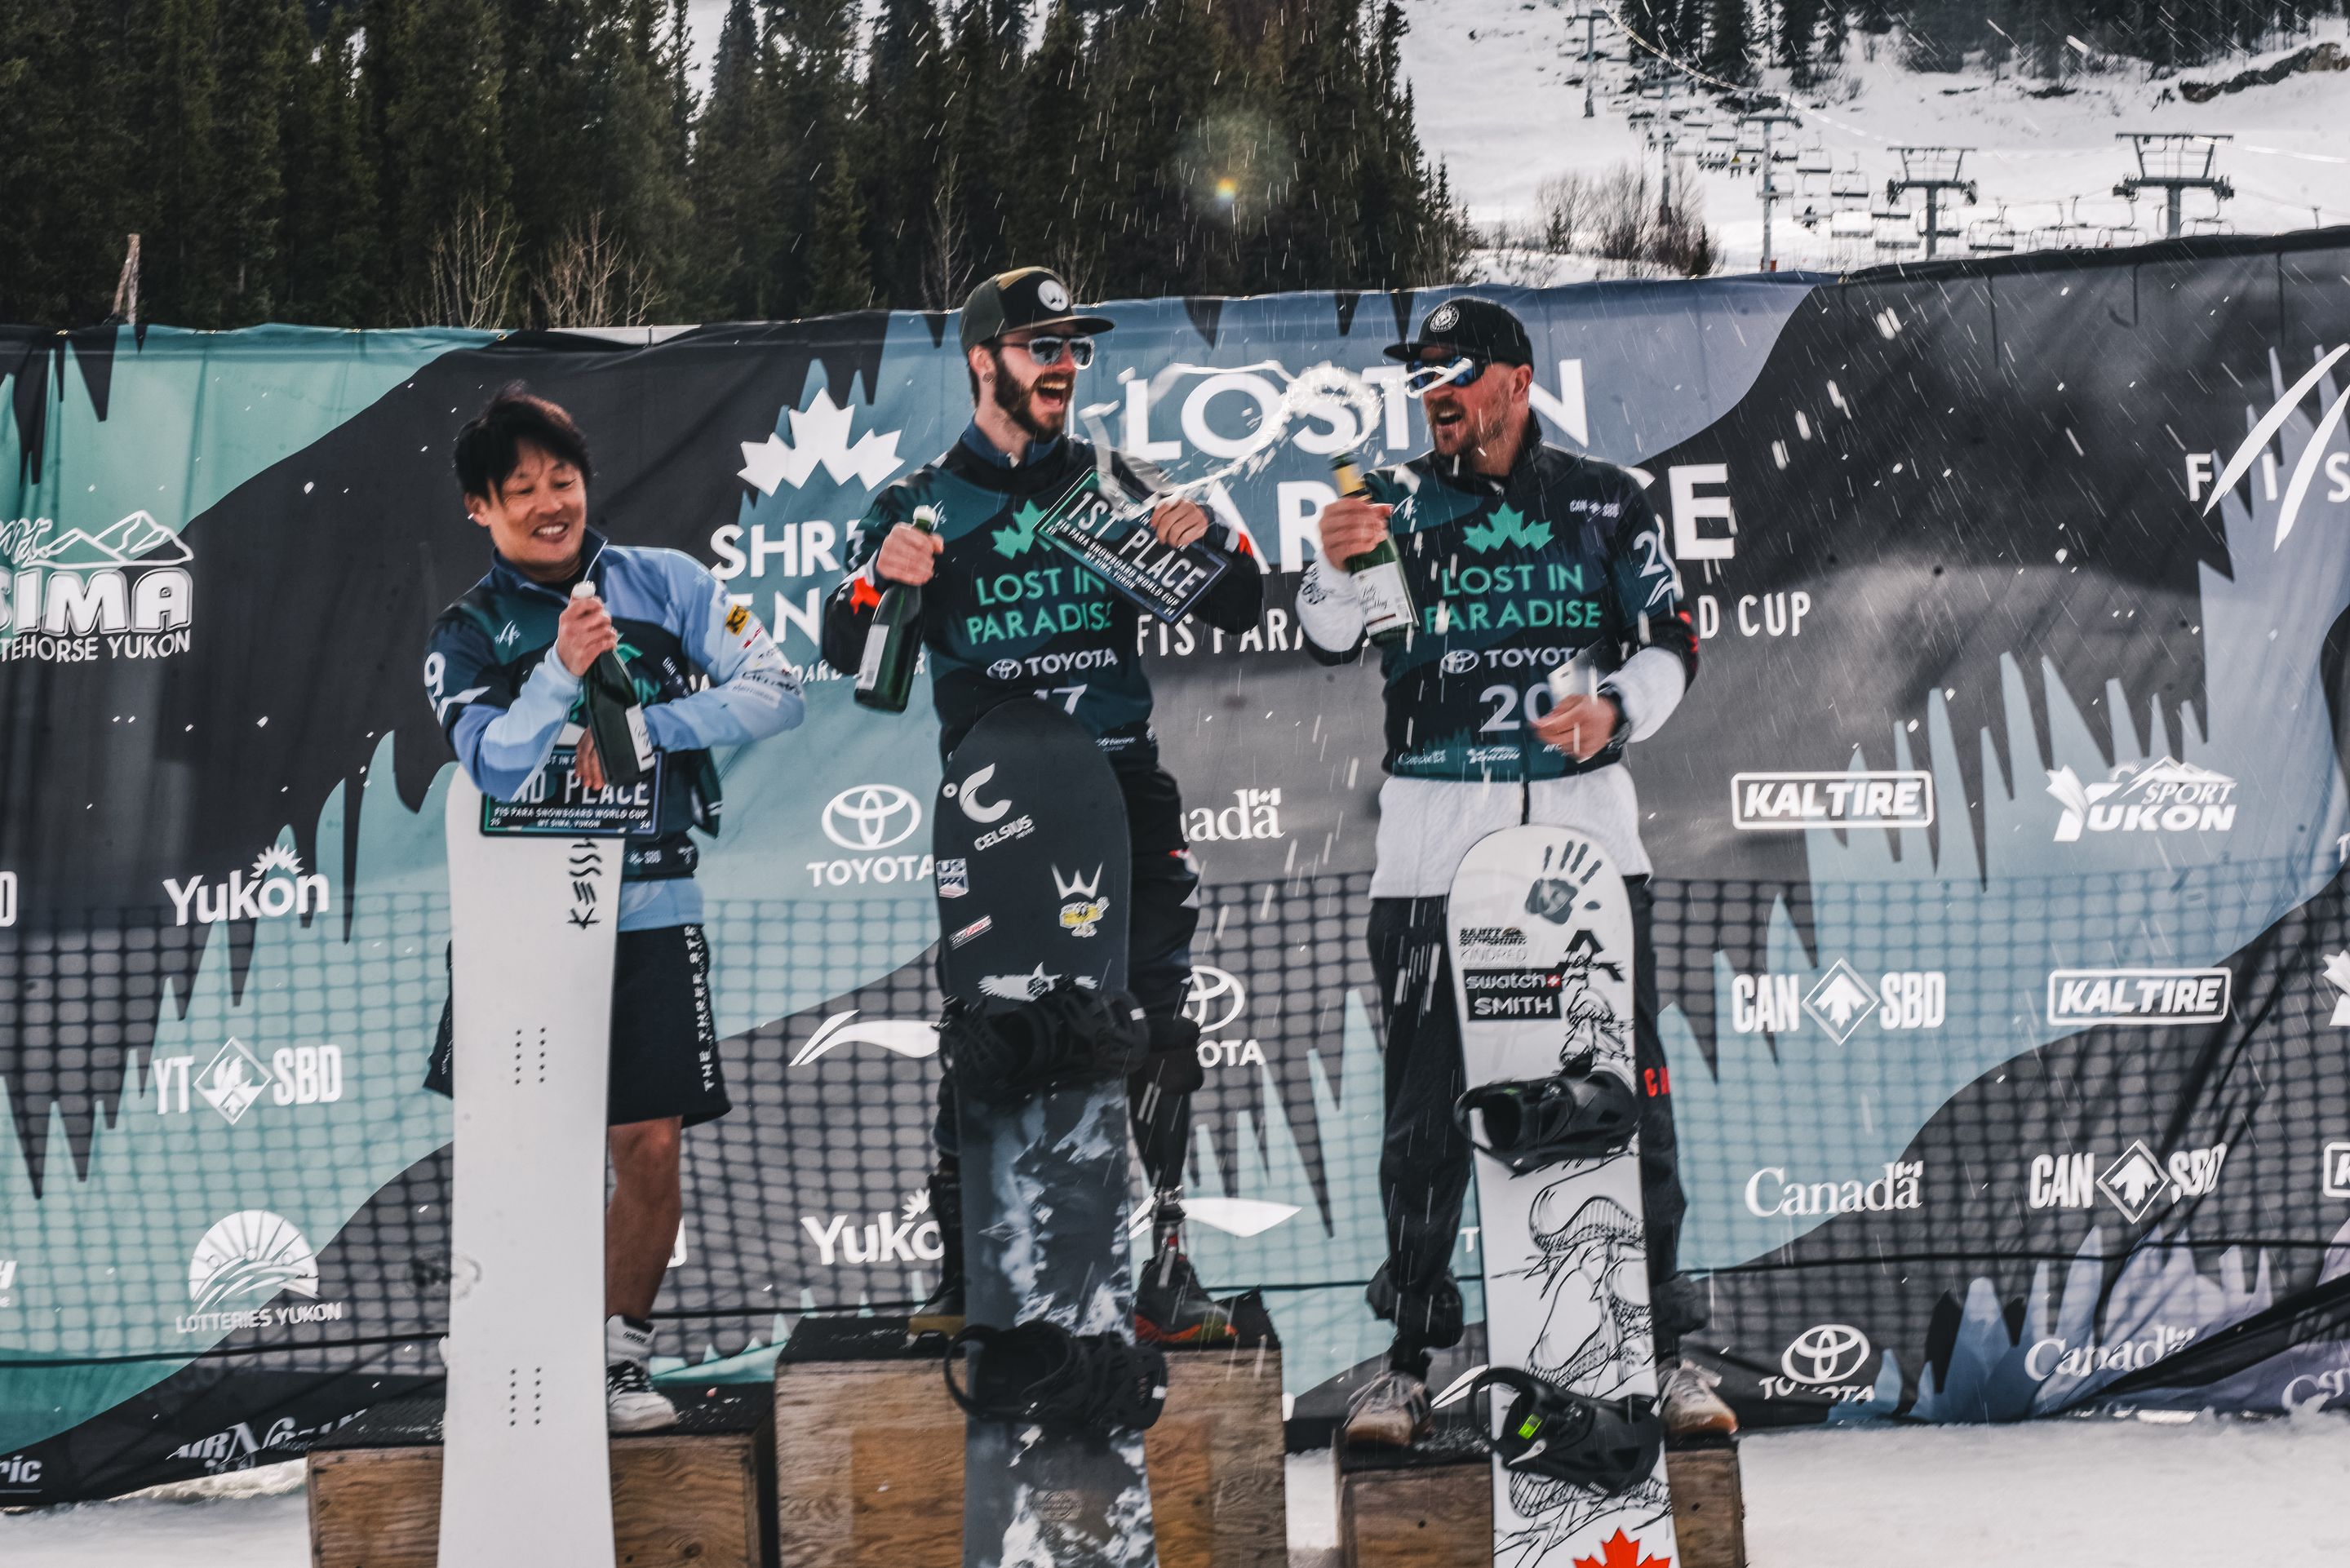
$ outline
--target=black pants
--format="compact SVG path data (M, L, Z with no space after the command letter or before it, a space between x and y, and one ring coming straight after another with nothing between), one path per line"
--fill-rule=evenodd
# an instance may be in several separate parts
M1385 1127L1379 1174L1389 1253L1382 1272L1399 1327L1393 1364L1425 1367L1425 1352L1457 1342L1459 1306L1430 1312L1424 1303L1458 1293L1449 1273L1471 1170L1471 1149L1452 1114L1465 1085L1461 1036L1446 942L1446 898L1375 898L1367 928L1369 954L1385 1009ZM1648 877L1626 877L1633 918L1635 958L1635 1061L1644 1096L1640 1159L1648 1261L1652 1287L1676 1274L1676 1251L1685 1204L1679 1179L1669 1077L1659 1033ZM1673 1353L1680 1328L1660 1300L1656 1321L1659 1355ZM1453 1326L1429 1331L1424 1324L1449 1317Z
M1120 770L1118 776L1127 810L1132 862L1128 915L1128 987L1152 1018L1173 1018L1183 1004L1191 962L1191 942L1199 922L1198 881L1182 829L1180 790L1171 775L1155 767L1147 772ZM1191 1126L1191 1095L1164 1093L1139 1075L1128 1085L1130 1114L1138 1151L1154 1189L1180 1186ZM951 1083L942 1074L933 1137L938 1151L951 1158L960 1150Z

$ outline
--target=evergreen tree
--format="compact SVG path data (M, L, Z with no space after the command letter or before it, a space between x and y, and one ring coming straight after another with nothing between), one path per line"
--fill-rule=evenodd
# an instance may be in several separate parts
M866 308L873 303L871 267L863 244L864 212L855 172L847 156L837 149L823 195L816 210L816 231L812 248L810 294L807 308L813 313L823 314Z
M140 212L137 225L142 233L143 306L151 317L195 327L224 326L217 234L220 222L221 168L214 113L218 97L218 16L214 0L142 0L134 12L133 34L141 49L132 109L138 116Z
M375 286L378 265L375 171L368 151L353 17L339 9L331 16L324 41L297 58L283 131L285 139L285 314L289 320L356 328L382 319Z
M405 320L485 327L511 322L515 290L515 229L501 103L503 47L497 19L486 0L373 0L365 57L384 57L377 76L380 196L390 223L392 310ZM372 19L380 13L388 30L377 33Z
M130 233L148 220L144 182L132 181L143 143L142 127L124 112L140 89L136 64L124 47L124 28L93 26L77 6L51 4L0 5L0 192L5 192L6 216L0 223L0 321L63 326L95 322L109 314Z
M221 282L218 317L226 325L244 325L268 319L285 296L281 231L286 197L281 113L291 92L298 51L308 38L295 0L232 0L221 18L219 97L216 112L219 182L217 227L208 238L216 252L213 271Z
M1754 78L1754 55L1747 0L1710 0L1701 67L1717 79L1743 84Z
M691 286L685 300L695 316L707 319L756 319L769 313L770 303L764 278L764 260L771 245L775 217L766 199L773 160L768 79L759 26L752 0L732 0L717 41L710 94L696 122L694 160L689 186L697 217Z
M1792 84L1798 88L1810 88L1816 77L1814 57L1824 18L1823 0L1780 0L1777 45L1780 62L1790 70Z

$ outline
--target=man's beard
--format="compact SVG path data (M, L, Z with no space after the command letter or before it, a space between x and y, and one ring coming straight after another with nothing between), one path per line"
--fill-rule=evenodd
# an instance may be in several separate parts
M1000 354L996 356L997 373L993 381L993 396L996 405L1035 441L1049 441L1060 437L1066 421L1068 401L1074 384L1063 386L1064 408L1048 416L1038 412L1035 406L1035 389L1045 378L1022 389L1004 368Z

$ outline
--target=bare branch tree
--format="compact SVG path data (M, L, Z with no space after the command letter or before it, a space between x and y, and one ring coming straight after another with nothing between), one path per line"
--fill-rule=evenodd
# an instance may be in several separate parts
M477 202L432 238L421 276L411 290L407 315L421 324L490 329L510 325L515 288L516 231L510 217Z
M961 187L957 157L949 153L941 167L932 192L929 225L929 248L923 263L922 280L925 306L933 310L952 310L961 305L967 290L969 264L964 223L954 200Z
M531 291L539 315L548 327L630 327L649 325L661 296L649 268L638 261L622 241L607 232L600 209L570 225L551 247Z

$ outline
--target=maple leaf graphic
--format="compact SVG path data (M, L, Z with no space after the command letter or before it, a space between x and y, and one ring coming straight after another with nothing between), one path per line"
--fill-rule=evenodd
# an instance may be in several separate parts
M1614 1535L1601 1543L1602 1555L1598 1557L1579 1557L1574 1560L1574 1568L1673 1568L1669 1560L1648 1555L1638 1542L1630 1540L1620 1528Z
M1552 542L1551 524L1546 521L1528 524L1521 513L1508 505L1495 509L1489 523L1469 524L1463 531L1462 539L1471 548L1481 553L1487 553L1504 545L1516 544L1530 548L1541 548Z
M1035 545L1036 529L1045 514L1042 509L1032 504L1024 504L1014 512L1012 525L993 531L990 538L997 553L1007 558L1017 558Z

